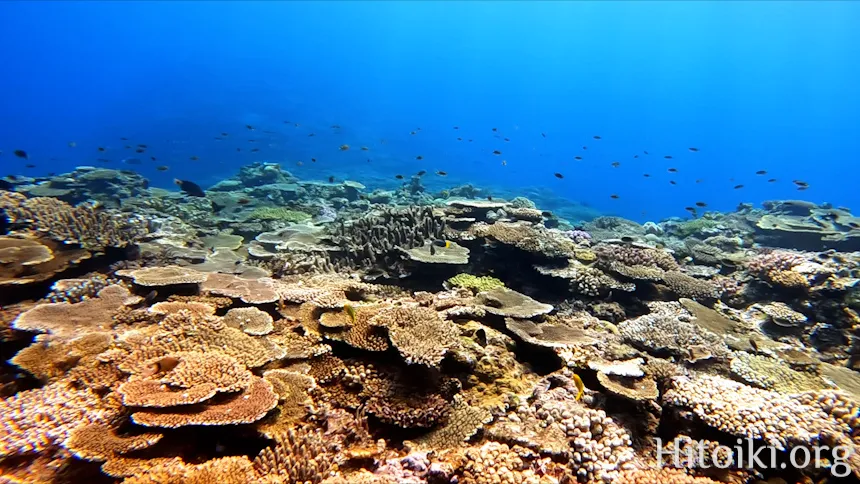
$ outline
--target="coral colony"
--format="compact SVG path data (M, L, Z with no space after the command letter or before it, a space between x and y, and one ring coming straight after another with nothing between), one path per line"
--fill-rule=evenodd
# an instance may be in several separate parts
M820 483L833 476L860 475L860 288L860 220L845 209L794 201L767 202L761 210L743 206L733 213L706 212L698 219L640 223L604 216L578 226L524 198L492 198L471 185L429 194L417 176L395 191L369 190L356 181L302 181L275 164L257 163L205 190L185 187L186 194L151 188L136 173L87 167L45 179L19 179L0 195L0 337L8 363L0 374L0 470L3 482L432 484L437 483ZM747 446L766 449L767 459L733 459ZM792 466L798 449L824 457ZM667 459L677 456L708 455L708 459Z

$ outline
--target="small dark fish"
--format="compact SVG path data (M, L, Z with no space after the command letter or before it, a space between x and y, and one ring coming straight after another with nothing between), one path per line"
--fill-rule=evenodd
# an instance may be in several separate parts
M141 148L137 148L135 151L135 152L140 153L144 153L145 151L145 149Z
M473 142L473 139L469 139L466 141L470 142Z
M366 146L361 146L360 149L362 151L369 151L369 148Z
M629 244L633 243L635 240L636 239L630 236L623 236L620 238L622 242Z
M15 175L8 175L5 177L9 180L16 181L18 180L18 177Z
M589 148L586 146L582 146L582 150L586 150Z
M511 140L508 138L504 138L505 143L506 142L508 142Z
M199 157L195 155L194 155L189 158L191 161L195 161L199 160Z
M245 125L245 127L249 130L255 130L255 127L251 125Z
M578 161L581 161L583 158L580 156L575 156L574 159Z
M706 207L708 205L704 202L696 202L695 205L702 208Z
M612 199L618 199L620 198L619 195L615 194L611 194L610 197Z
M592 137L594 138L592 139L598 140L602 139L601 136L597 135L596 135Z
M546 138L546 134L542 132L541 135L542 137Z
M342 151L346 151L350 149L349 145L345 144L343 145L342 145L338 148Z
M241 148L238 148L237 146L236 150L237 152L241 152Z
M258 148L254 148L249 151L253 153L255 152L259 152L261 150Z
M224 137L230 136L229 135L229 134L225 132L220 133L220 135Z
M668 182L672 185L676 185L677 184L676 181L672 180L671 180Z
M645 155L649 155L649 152L644 150L643 149L643 152Z
M666 155L665 154L664 159L672 159L672 156L670 155Z
M777 181L777 179L773 178L766 180L770 183L773 183Z
M489 201L493 201L493 197L491 195L487 195L486 199Z
M493 127L495 128L492 128L493 133L494 132L497 132L498 131L497 128Z
M14 150L13 154L17 157L25 159L28 159L29 157L26 151L22 150Z
M420 171L415 175L420 177L426 174L427 172L424 170L422 170Z
M674 173L676 173L678 170L675 168L669 168L668 171Z
M143 189L148 189L150 185L149 186L149 181L148 179L144 179L142 182L142 185Z
M431 255L435 255L436 253L435 245L430 245L429 250L429 251Z
M162 166L157 166L156 169L158 171L166 171L170 168L169 167L165 165L160 165Z
M554 214L550 211L542 211L541 214L544 217L549 218L553 218L554 216Z
M796 189L799 191L804 191L808 189L810 187L808 186L800 186Z
M27 164L26 163L25 168L34 168L37 166L34 164Z
M808 183L801 180L793 180L793 183L799 186L808 186Z
M395 175L395 178L399 180L401 180L405 177L403 175L397 174L399 175Z
M494 150L492 153L495 155L500 155L502 154L501 151L498 150Z
M454 126L453 129L458 130L459 128L459 126Z
M441 248L450 248L451 246L451 242L447 240L441 239L435 239L437 240L433 240L432 244Z
M620 166L620 162L616 161L614 162L613 163L612 161L611 166L618 168L616 167Z
M650 174L646 173L642 175L647 178L651 176Z
M695 216L697 214L697 210L693 207L685 207L685 210L689 212Z
M251 201L250 199L246 198L239 198L236 203L240 205L245 205L250 203Z
M103 147L99 147L96 149L100 152L105 152L106 150L107 149Z
M695 183L700 183L704 181L701 179L697 179L696 178Z
M328 179L329 183L333 183L335 182L335 178L334 176L330 176Z
M757 175L764 175L768 173L764 170L760 170L755 173Z
M734 189L740 189L744 187L744 185L740 184L735 186L734 185Z
M186 180L174 179L174 182L182 191L190 196L197 197L205 197L206 195L204 191L200 186L195 183Z
M423 160L423 156L421 155L417 155L415 159L418 160Z
M759 352L759 348L757 343L756 342L753 338L749 338L748 342L753 352L757 353Z
M698 152L699 150L699 149L694 147L690 147L689 149L688 147L689 151L694 152Z
M126 137L122 137L121 136L120 140L126 141L130 139Z
M638 155L634 155L633 157L634 159L638 159Z
M447 172L439 170L440 171L436 171L436 174L439 176L447 176Z
M157 161L157 158L153 156L150 157L151 161Z
M462 141L464 139L460 137L457 138L458 141Z
M554 173L554 176L559 179L563 179L564 177L564 175L560 173Z

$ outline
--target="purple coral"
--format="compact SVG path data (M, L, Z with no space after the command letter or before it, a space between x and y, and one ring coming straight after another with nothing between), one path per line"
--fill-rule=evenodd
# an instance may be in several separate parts
M566 230L561 233L578 244L587 244L591 242L592 236L588 232L581 230L576 229L574 230Z

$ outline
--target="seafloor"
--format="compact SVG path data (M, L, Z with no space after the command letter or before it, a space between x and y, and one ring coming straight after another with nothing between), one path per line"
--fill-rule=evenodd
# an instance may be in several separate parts
M357 182L324 183L298 180L277 165L257 163L209 189L205 199L151 188L134 172L86 168L45 179L18 177L9 191L0 191L0 342L4 363L0 377L0 482L244 483L757 483L856 482L860 469L860 373L860 220L845 209L799 201L775 201L734 211L644 224L607 216L576 226L524 198L494 199L472 185L429 194L417 175L395 191L370 191ZM739 438L776 449L776 461L715 470L713 459L733 459L731 454L658 469L657 457L681 446L734 446ZM833 479L836 458L822 458L806 466L784 465L795 450L838 446L851 451L842 463L855 475Z

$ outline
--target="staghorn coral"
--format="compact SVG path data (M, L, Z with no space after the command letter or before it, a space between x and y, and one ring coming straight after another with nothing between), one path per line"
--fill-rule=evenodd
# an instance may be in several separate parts
M2 191L0 195L0 211L4 212L14 231L19 234L42 235L62 243L77 244L85 249L99 251L109 247L124 247L130 244L148 232L148 225L134 218L115 215L107 211L99 210L88 204L82 204L74 207L55 198L43 197L28 198L18 193Z
M318 484L331 475L332 470L336 464L334 458L328 451L320 431L297 427L271 436L275 446L264 448L253 462L253 468L263 483L299 482L309 484Z
M0 425L0 456L40 453L65 441L73 429L83 423L107 423L116 417L119 413L118 409L108 405L96 394L88 389L77 389L64 382L57 382L37 389L25 391L0 401L0 413L3 425Z

